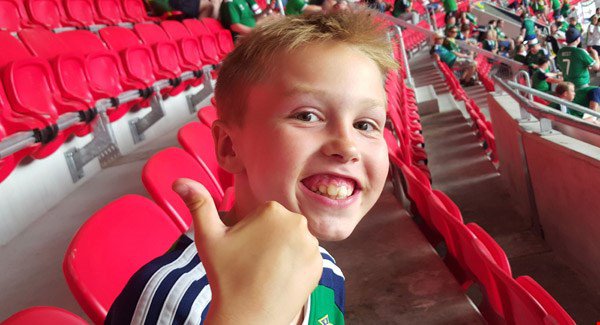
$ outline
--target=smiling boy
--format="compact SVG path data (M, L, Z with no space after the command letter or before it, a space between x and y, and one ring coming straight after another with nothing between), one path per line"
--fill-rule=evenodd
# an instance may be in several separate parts
M383 137L386 115L385 73L398 66L391 56L391 45L386 38L384 26L377 23L368 11L282 18L259 27L241 40L222 66L215 92L219 118L212 127L220 166L235 175L235 205L221 220L207 191L200 185L189 180L179 180L173 186L191 210L194 219L193 242L189 233L181 238L170 252L152 261L135 274L112 306L106 321L110 324L162 322L176 324L205 322L211 324L343 324L344 300L343 276L332 257L318 245L318 240L333 241L346 239L375 203L382 192L389 166L386 142Z

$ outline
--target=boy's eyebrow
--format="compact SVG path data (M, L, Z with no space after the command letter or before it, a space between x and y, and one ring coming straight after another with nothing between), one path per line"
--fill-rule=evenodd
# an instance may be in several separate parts
M291 97L296 95L309 94L315 95L321 97L328 97L328 93L324 90L315 88L309 85L301 84L297 84L290 88L285 91L284 94L285 97ZM361 106L374 108L379 107L386 108L386 102L384 101L373 98L366 98L358 100Z

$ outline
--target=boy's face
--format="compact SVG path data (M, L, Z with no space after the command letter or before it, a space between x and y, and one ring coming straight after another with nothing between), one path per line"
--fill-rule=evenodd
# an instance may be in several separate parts
M263 82L252 87L249 92L243 126L232 129L231 136L234 150L243 168L236 175L236 200L247 209L266 201L277 201L291 211L302 214L307 218L310 232L321 240L342 240L349 236L357 224L373 205L381 194L388 171L388 155L383 133L386 117L386 97L381 74L376 64L361 52L346 45L332 42L312 46L279 56L278 62L273 62L275 72Z

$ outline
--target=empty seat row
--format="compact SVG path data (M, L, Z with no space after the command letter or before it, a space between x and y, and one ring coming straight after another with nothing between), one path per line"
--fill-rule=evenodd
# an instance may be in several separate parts
M196 86L203 82L204 67L217 65L233 46L231 40L224 46L219 46L211 29L198 20L190 20L183 24L176 21L164 21L160 24L138 24L132 29L115 26L108 27L99 31L99 36L87 30L77 30L56 34L44 29L29 29L20 31L17 38L5 31L0 31L0 46L4 51L0 61L0 116L0 141L21 132L34 132L35 141L22 150L9 156L0 156L0 181L6 177L24 157L30 155L37 159L46 157L55 151L72 134L79 136L88 134L96 117L98 101L104 101L110 121L118 120L135 106L147 108L159 82L161 95L173 96L179 94L189 86ZM73 113L80 116L78 123L64 130L60 129L59 120L67 113ZM216 33L227 32L217 26L211 26ZM194 26L195 32L190 31L185 25ZM213 68L213 76L217 75Z
M117 25L123 23L157 22L160 18L148 16L142 0L0 0L0 29L14 32L33 27L41 27L49 29L58 29L67 27L82 28L99 25Z

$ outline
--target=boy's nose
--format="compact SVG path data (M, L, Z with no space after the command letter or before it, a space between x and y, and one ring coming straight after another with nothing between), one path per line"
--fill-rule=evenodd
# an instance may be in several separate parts
M359 152L357 147L351 137L344 135L340 135L333 138L323 147L323 151L325 155L333 158L342 163L355 162L359 160Z

